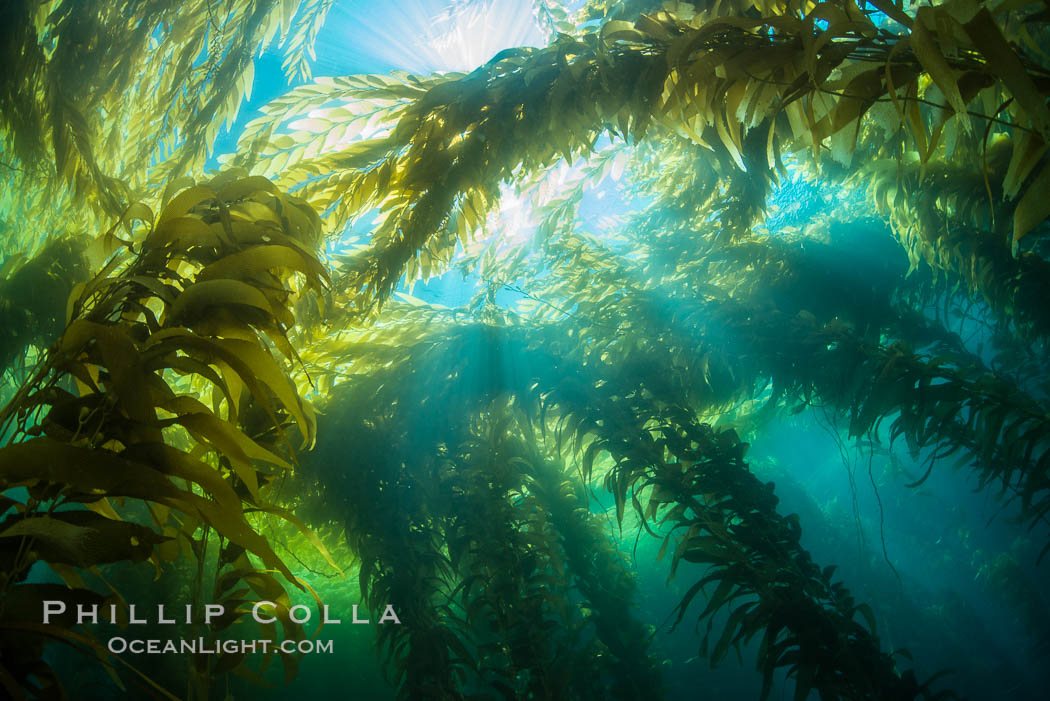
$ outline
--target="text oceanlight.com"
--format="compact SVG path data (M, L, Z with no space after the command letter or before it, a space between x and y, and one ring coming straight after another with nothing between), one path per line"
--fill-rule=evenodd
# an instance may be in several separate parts
M333 653L333 640L286 640L278 642L264 639L254 640L240 640L208 641L202 638L195 639L165 640L151 639L147 640L137 639L128 640L122 637L112 637L107 644L108 650L114 654L171 654L175 653L190 654L264 654L275 651L287 654Z

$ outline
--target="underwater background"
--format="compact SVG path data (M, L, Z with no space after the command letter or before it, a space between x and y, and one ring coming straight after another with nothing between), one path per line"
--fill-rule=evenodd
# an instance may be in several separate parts
M1050 693L1050 345L1050 154L1050 8L1041 0L860 1L426 0L13 0L0 9L0 400L0 698L351 699L1046 699ZM128 649L131 640L175 644L155 655Z

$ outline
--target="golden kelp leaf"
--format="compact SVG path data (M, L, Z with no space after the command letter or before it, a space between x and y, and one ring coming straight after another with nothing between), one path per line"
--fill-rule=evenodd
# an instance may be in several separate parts
M250 368L254 377L266 384L295 420L304 437L303 447L312 444L316 427L312 411L307 403L302 401L286 374L282 371L270 354L256 344L237 340L217 339L216 342Z
M259 505L258 510L276 515L287 521L297 528L318 551L324 558L341 576L345 576L345 574L335 561L316 533L290 511L281 507L274 505Z
M141 202L137 202L130 205L125 211L121 218L120 223L129 223L133 220L140 220L152 227L154 223L154 213L148 206Z
M267 568L277 570L302 590L301 585L284 563L273 551L266 538L257 532L247 523L239 512L235 514L224 510L217 504L191 494L193 505L205 521L214 527L226 538L258 556Z
M187 250L195 246L212 247L218 247L222 241L221 235L199 218L191 216L179 216L162 220L147 237L144 244L144 249L162 248L166 245L171 244L181 250Z
M1002 35L998 25L987 8L983 6L969 23L964 26L965 31L975 46L986 59L989 67L1004 83L1018 104L1022 108L1037 131L1045 138L1050 135L1050 111L1046 104L1046 98L1035 84L1018 57Z
M133 523L108 519L90 511L72 511L68 512L54 512L49 515L28 517L17 521L0 532L0 538L27 537L32 539L31 547L44 561L70 564L81 568L124 560L139 562L149 557L154 545L166 539L148 528Z
M8 487L23 486L39 481L72 487L77 493L101 496L126 496L164 503L178 502L182 492L162 474L147 465L126 460L111 452L73 446L48 438L35 438L24 442L6 446L0 450L0 477L7 481Z
M125 329L79 319L71 323L60 340L59 347L62 352L73 355L80 354L91 339L97 343L105 366L112 376L115 392L128 417L137 422L148 424L155 418L152 403L145 389L147 382L146 375L141 366L138 350Z
M1005 196L1009 198L1015 197L1024 181L1046 151L1047 147L1043 139L1035 133L1026 131L1015 137L1011 157L1003 183L1003 191Z
M218 198L226 202L239 200L261 191L273 194L279 194L278 188L268 179L261 176L249 176L224 185L218 189L217 194Z
M178 288L165 283L153 276L139 275L127 277L127 280L142 286L151 292L154 296L168 304L172 302L179 293Z
M273 312L265 296L256 288L238 280L228 279L216 279L197 282L187 287L175 300L169 310L167 320L168 324L194 320L205 317L215 306L244 305L260 310L268 316Z
M274 209L262 203L250 200L245 200L234 204L230 205L230 211L233 221L240 220L248 221L257 224L273 224L275 228L281 227L283 223L281 219Z
M169 220L186 215L190 211L199 204L216 199L216 193L209 187L201 185L196 185L182 191L171 200L162 212L157 222L157 228Z
M1036 226L1043 222L1050 214L1050 163L1047 163L1028 187L1015 209L1013 220L1013 239L1015 243L1025 236Z
M229 255L205 267L198 276L198 280L225 278L245 280L275 268L297 271L305 274L312 284L319 284L318 280L326 278L325 270L315 259L292 247L279 245L263 245Z
M209 365L186 356L180 356L173 353L166 357L158 358L146 366L148 370L153 371L170 368L184 374L199 374L221 390L221 396L229 402L230 413L229 420L236 425L237 413L236 400L240 397L234 397L226 382L225 378ZM221 397L213 393L213 400L217 402Z
M183 350L197 357L210 356L223 362L230 367L246 386L261 406L270 411L270 397L260 388L260 382L270 389L298 424L304 438L304 446L313 444L315 432L315 423L312 410L307 403L301 401L294 387L270 354L254 342L229 339L210 339L199 336L183 329L171 328L153 334L143 349L146 357L156 354L164 355L175 349ZM276 426L278 420L271 414Z
M182 451L163 443L137 443L126 450L124 455L136 462L153 465L163 473L196 483L213 499L225 510L234 513L241 511L240 498L229 484L217 470Z
M258 444L230 423L217 417L203 404L191 397L179 396L164 404L163 408L178 415L178 422L192 432L200 433L219 448L225 456L233 460L237 460L250 466L250 460L260 460L287 469L292 469L291 464Z
M187 320L183 325L188 327L201 336L231 338L259 343L259 337L255 328L265 326L266 317L258 311L247 307L220 306L211 308L210 313L200 316L193 320Z
M638 30L633 23L621 20L612 20L604 23L601 28L600 34L601 40L612 43L619 40L630 41L643 41L647 38L645 34Z
M717 134L731 156L737 167L742 171L746 172L746 167L743 161L741 153L734 135L738 133L738 129L734 130L732 136L726 126L726 118L722 109L716 109L713 114L714 122ZM734 119L731 115L729 118L731 124L736 124Z
M912 26L909 43L919 62L943 93L955 112L962 119L963 129L969 129L967 109L960 93L956 75L941 52L930 31L926 28L926 23L935 24L935 17L933 7L919 7L916 13L916 20Z

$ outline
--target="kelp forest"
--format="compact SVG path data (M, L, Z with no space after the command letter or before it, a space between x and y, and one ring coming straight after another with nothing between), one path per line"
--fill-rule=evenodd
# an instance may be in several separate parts
M1044 699L1050 688L1050 8L1046 0L697 0L475 0L372 3L319 0L8 0L0 9L0 697L15 700L317 698L456 700Z

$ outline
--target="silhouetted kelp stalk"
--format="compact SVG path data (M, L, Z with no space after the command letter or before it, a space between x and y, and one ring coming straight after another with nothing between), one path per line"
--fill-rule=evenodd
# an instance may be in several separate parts
M305 287L320 289L327 275L314 254L320 238L320 222L310 209L261 178L242 178L234 172L180 192L155 219L147 206L135 205L122 217L145 220L148 232L141 241L125 242L102 271L75 291L65 331L0 416L0 425L15 436L0 452L0 475L5 489L25 487L25 499L4 498L0 537L0 629L3 633L2 683L15 698L65 696L43 658L43 641L59 640L88 651L109 667L115 663L88 632L79 633L57 624L40 623L41 602L46 599L98 600L79 572L103 564L149 560L159 569L177 557L183 539L196 565L196 595L227 606L228 615L204 628L216 634L244 614L236 609L247 590L278 604L275 614L287 639L302 637L301 627L288 617L288 598L277 576L301 586L246 515L249 510L277 512L264 498L268 484L292 465L252 437L260 434L257 415L281 436L285 424L293 420L308 445L315 435L313 413L269 350L270 344L294 359L284 331L294 323L289 303ZM226 653L191 665L186 696L207 699L211 683L241 662L242 655ZM47 563L73 590L57 597L53 585L24 581L35 562ZM218 553L211 589L203 582L211 547ZM293 675L295 658L286 656L286 671ZM263 563L261 569L248 558L249 552Z
M549 472L543 489L534 488L541 460L520 437L524 429L499 397L503 374L486 365L480 373L468 362L476 328L463 334L429 336L413 344L390 341L397 333L385 333L372 343L362 331L362 345L350 345L356 375L334 389L323 413L340 431L322 432L317 449L305 462L304 473L312 485L302 506L315 520L334 520L345 527L349 546L361 559L361 586L367 600L398 601L404 625L378 631L385 660L402 697L461 698L483 688L505 697L561 698L570 691L574 698L651 698L660 685L647 651L647 632L625 612L633 589L600 530L574 496L550 494L562 484ZM455 380L435 383L441 366ZM399 360L372 364L389 350ZM576 604L573 586L585 599Z
M861 699L950 698L951 693L931 694L916 682L913 672L899 672L891 656L880 651L872 610L865 604L857 604L842 583L832 583L833 566L821 570L799 543L801 532L797 517L778 515L771 484L763 484L748 471L742 460L746 448L732 431L719 433L704 425L683 422L671 429L662 429L645 445L651 452L650 467L615 479L629 488L636 498L647 486L652 488L642 517L686 531L675 540L672 575L683 561L709 565L708 574L691 586L677 608L676 624L681 622L694 598L709 585L715 587L699 617L709 619L701 650L715 665L733 647L762 634L758 663L763 675L762 699L770 695L774 670L784 666L796 682L795 698L804 698L815 688L822 698ZM713 647L711 616L723 607L730 615ZM635 456L614 455L618 469L640 466ZM860 614L868 627L855 621Z
M617 516L622 520L628 499L646 526L668 523L688 530L676 543L672 574L682 560L709 564L711 571L690 588L678 609L680 622L691 602L708 584L718 583L700 618L707 617L741 597L745 599L732 613L710 656L714 663L723 657L731 644L746 642L760 631L765 633L757 656L764 676L763 699L770 692L773 670L784 666L795 680L798 699L814 688L830 698L904 698L935 697L909 673L899 674L891 657L880 652L870 609L854 602L843 585L830 582L833 568L819 569L800 545L798 520L776 514L773 491L750 474L742 460L745 447L732 431L720 432L697 422L694 414L672 398L648 391L661 386L640 378L629 365L623 374L600 373L585 365L574 372L583 383L538 382L544 413L557 414L570 435L557 438L583 447L582 464L587 478L599 453L608 452L615 464L604 474L604 484L616 500ZM853 621L859 613L869 622L870 630ZM709 650L706 637L702 652ZM567 372L564 365L554 372Z
M652 659L650 648L651 634L648 628L628 613L634 601L635 581L609 537L605 523L590 514L587 492L571 481L558 465L538 454L533 442L522 441L517 449L521 452L530 478L527 486L530 494L542 505L559 537L569 570L574 574L576 587L593 612L589 618L595 627L597 635L613 659L612 669L607 671L617 679L607 694L613 698L625 699L648 698L656 695L662 684L658 668Z
M449 521L444 533L451 564L462 578L457 587L465 621L474 634L482 676L507 698L555 699L564 697L568 689L573 697L598 698L605 696L595 658L574 648L579 618L569 600L569 581L556 532L551 527L542 504L527 493L520 457L507 440L507 418L493 410L481 432L460 446L444 471L442 488L451 490Z

